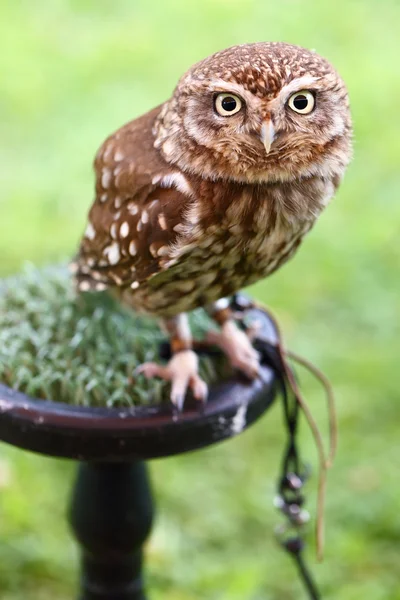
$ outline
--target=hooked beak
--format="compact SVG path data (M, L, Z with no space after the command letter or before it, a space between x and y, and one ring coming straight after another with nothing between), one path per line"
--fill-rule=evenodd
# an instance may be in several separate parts
M272 121L269 119L263 122L261 129L261 140L265 148L267 155L270 151L271 147L275 137L275 130Z

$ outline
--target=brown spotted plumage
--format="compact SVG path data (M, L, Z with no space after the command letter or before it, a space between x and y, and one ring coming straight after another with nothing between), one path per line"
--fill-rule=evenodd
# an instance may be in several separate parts
M197 397L204 397L207 391L197 374L197 362L191 350L191 339L184 313L200 306L207 306L212 311L227 310L221 299L276 270L292 255L338 187L351 154L351 125L347 92L343 82L328 62L315 53L295 46L277 43L259 43L233 47L218 53L193 66L180 80L170 100L124 126L106 140L95 157L96 194L75 266L78 290L82 291L110 289L131 307L163 319L176 354L167 367L145 364L142 370L148 376L159 375L172 380L172 400L181 406L187 387L191 387ZM251 376L257 374L258 358L251 346L227 316L221 330L221 345L227 352L233 364Z

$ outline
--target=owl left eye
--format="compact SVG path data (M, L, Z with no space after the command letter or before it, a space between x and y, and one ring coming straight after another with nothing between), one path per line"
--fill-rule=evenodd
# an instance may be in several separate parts
M224 116L231 116L237 113L241 110L243 103L241 99L237 96L232 94L226 93L221 93L216 96L215 101L215 109L219 115Z
M288 102L288 106L294 111L301 114L308 114L312 112L315 106L315 98L313 94L309 91L304 90L295 93L289 98Z

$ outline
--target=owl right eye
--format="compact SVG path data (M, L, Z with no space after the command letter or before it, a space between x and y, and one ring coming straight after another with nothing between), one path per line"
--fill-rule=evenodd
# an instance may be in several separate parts
M289 98L288 102L288 106L295 112L302 114L308 114L312 112L315 106L315 97L310 91L304 90L299 92L295 93Z
M215 101L215 109L217 113L221 116L231 116L237 113L241 110L243 103L241 99L237 96L232 94L226 93L221 93L216 96Z

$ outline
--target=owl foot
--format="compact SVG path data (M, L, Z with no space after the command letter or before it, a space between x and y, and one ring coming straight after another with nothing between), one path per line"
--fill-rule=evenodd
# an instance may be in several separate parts
M229 319L223 323L219 332L215 331L208 332L206 339L206 343L212 344L218 346L226 354L231 365L242 372L250 379L254 379L259 375L260 361L260 355L253 347L251 342L257 330L257 327L252 328L245 332L239 329L233 320Z
M166 366L151 362L142 364L136 369L135 373L142 374L147 378L159 377L163 379L171 382L171 390L170 399L172 403L178 411L182 411L187 391L191 389L195 398L202 402L206 401L208 393L208 389L207 385L200 377L198 373L198 356L191 350L184 350L174 354Z

